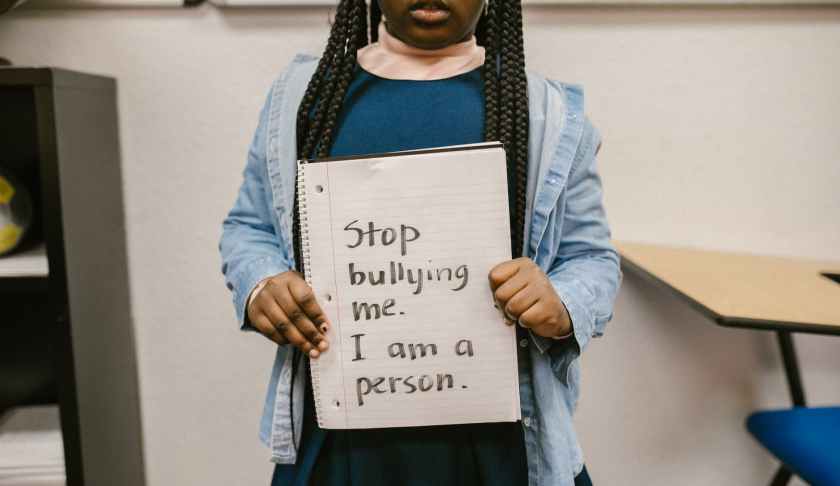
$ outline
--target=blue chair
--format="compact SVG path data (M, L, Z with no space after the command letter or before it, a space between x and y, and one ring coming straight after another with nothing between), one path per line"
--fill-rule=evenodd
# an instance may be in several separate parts
M747 429L761 444L781 461L783 465L772 482L773 486L786 484L793 473L814 486L840 486L840 407L795 407L791 409L756 412L749 416L746 422Z

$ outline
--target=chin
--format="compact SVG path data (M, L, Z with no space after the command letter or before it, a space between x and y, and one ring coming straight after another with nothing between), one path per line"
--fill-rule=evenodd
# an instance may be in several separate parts
M460 41L464 36L453 32L451 28L444 24L439 26L413 26L402 40L408 44L419 48L428 49L435 49L442 48Z

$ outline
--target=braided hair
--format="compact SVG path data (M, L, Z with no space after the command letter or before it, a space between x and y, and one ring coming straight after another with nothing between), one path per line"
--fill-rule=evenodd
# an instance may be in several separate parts
M502 141L506 151L510 208L511 246L513 258L523 255L523 245L527 182L529 123L527 81L525 71L521 0L486 0L490 4L479 20L476 30L476 42L485 48L486 60L482 69L485 108L484 137L486 141ZM302 99L297 114L297 155L299 159L328 157L336 134L338 116L355 69L357 50L378 40L378 30L382 15L377 0L370 0L370 9L363 0L339 0L327 45ZM302 271L298 209L295 205L293 212L294 251L297 270Z

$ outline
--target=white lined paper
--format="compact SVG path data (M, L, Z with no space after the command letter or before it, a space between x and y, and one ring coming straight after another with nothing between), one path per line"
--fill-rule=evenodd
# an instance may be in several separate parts
M520 418L515 329L505 325L502 316L494 307L486 275L494 265L511 258L505 156L500 144L483 144L452 150L317 162L299 165L299 186L303 243L305 247L307 278L333 325L329 331L330 350L311 362L319 425L324 428L374 428L484 422L514 421ZM383 305L393 299L388 309L393 315L368 320L362 303ZM371 220L378 229L372 247L368 238L354 249L360 233L352 228L366 231ZM470 340L474 354L458 356L455 351L458 340ZM411 344L419 354L421 342L429 354L435 344L437 355L410 359ZM388 356L398 349L396 343L405 343L406 358ZM461 342L460 351L467 351L466 342ZM378 285L371 285L371 272Z

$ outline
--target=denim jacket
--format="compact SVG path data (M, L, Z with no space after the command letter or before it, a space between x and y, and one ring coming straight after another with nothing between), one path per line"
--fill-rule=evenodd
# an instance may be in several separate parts
M580 355L592 338L601 335L612 317L615 298L623 277L602 202L602 184L595 164L601 137L584 114L582 88L562 83L527 71L530 117L529 164L524 252L545 272L568 310L573 326L574 336L563 340L553 340L530 333L519 345L530 348L530 366L519 366L520 398L530 486L571 486L583 466L582 453L574 430L572 416L578 401L580 381ZM291 227L296 163L295 132L297 108L319 58L299 53L274 81L263 106L249 151L237 199L223 222L219 247L225 284L231 292L237 321L242 330L253 330L246 321L246 301L250 292L261 279L294 268ZM291 464L297 460L297 442L302 428L304 366L291 366L294 354L288 345L277 346L260 425L259 439L270 449L272 463Z

